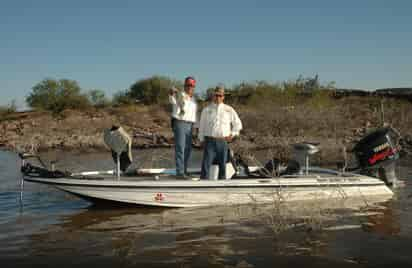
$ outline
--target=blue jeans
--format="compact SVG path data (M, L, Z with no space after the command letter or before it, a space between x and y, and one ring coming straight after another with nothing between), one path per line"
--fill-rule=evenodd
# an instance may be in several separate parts
M175 119L172 119L172 127L174 135L175 143L175 153L176 171L176 175L183 175L187 173L188 161L190 157L192 149L192 131L193 123Z
M217 163L219 167L218 180L226 179L226 165L228 154L228 144L225 140L209 138L210 137L205 137L204 150L201 169L201 179L209 179L209 172L210 168L213 163Z

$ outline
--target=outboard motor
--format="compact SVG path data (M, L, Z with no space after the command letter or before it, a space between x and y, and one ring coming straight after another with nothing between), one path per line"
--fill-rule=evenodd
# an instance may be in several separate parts
M390 128L380 128L361 139L355 146L353 150L359 164L360 172L362 174L374 176L384 180L388 185L392 186L396 185L395 163L398 158L399 160L399 152L394 141L396 138L396 133Z

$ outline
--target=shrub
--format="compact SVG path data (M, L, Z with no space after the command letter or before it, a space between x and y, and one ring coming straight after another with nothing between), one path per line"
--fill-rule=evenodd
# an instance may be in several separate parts
M168 92L171 87L179 83L166 77L160 76L154 76L149 78L140 80L136 82L131 86L129 91L128 96L135 99L136 101L141 102L145 104L162 104L167 103L168 97Z
M98 108L102 108L106 107L110 105L110 102L105 95L105 94L102 90L96 89L94 89L89 91L87 96L88 96L89 101L93 106Z
M137 101L130 96L130 92L127 90L123 90L125 91L120 91L114 94L113 99L113 105L117 106L126 105L130 105L135 103Z
M312 90L310 98L308 100L308 104L316 108L325 108L330 107L336 105L331 96L332 95L332 91L323 89L318 89L313 91Z
M72 80L63 79L59 80L49 79L44 79L44 80L35 85L32 89L32 91L26 99L28 105L33 108L46 110L51 111L54 113L59 113L66 109L82 109L90 107L90 103L86 95L81 94L81 89L76 81Z

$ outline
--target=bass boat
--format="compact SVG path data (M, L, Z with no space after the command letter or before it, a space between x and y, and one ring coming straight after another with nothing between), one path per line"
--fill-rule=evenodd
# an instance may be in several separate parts
M105 141L111 149L117 168L108 171L68 172L33 164L29 159L37 156L31 154L19 153L22 160L22 190L25 181L35 183L46 184L90 201L110 201L147 206L170 207L197 207L223 205L236 205L254 203L263 203L314 200L325 200L333 198L373 198L378 197L384 200L390 199L393 195L391 187L396 185L395 162L399 157L398 148L394 141L393 132L390 128L382 128L375 131L366 136L358 142L352 151L355 156L356 164L351 168L344 165L338 170L327 169L309 166L309 160L312 155L319 151L317 144L309 143L301 143L293 145L294 157L284 167L274 160L269 161L264 167L248 166L233 158L227 164L227 180L217 180L217 166L212 167L212 174L209 180L199 180L200 169L189 169L189 174L186 178L175 177L175 169L147 169L127 170L127 165L131 163L130 146L130 139L121 128L113 128L105 134Z

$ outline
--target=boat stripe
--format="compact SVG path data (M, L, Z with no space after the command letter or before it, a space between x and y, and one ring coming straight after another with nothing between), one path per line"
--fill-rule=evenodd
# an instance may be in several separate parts
M281 185L271 184L241 185L189 185L169 186L165 186L157 185L159 186L139 185L101 185L91 184L69 183L57 183L49 181L42 181L35 179L25 178L26 181L57 186L73 186L84 187L107 188L116 188L139 189L176 189L182 189L193 188L197 189L201 188L203 189L218 188L293 188L325 187L359 187L382 186L386 185L383 183L358 183L354 184L338 183L327 183L309 184L301 185L303 184L293 185Z

